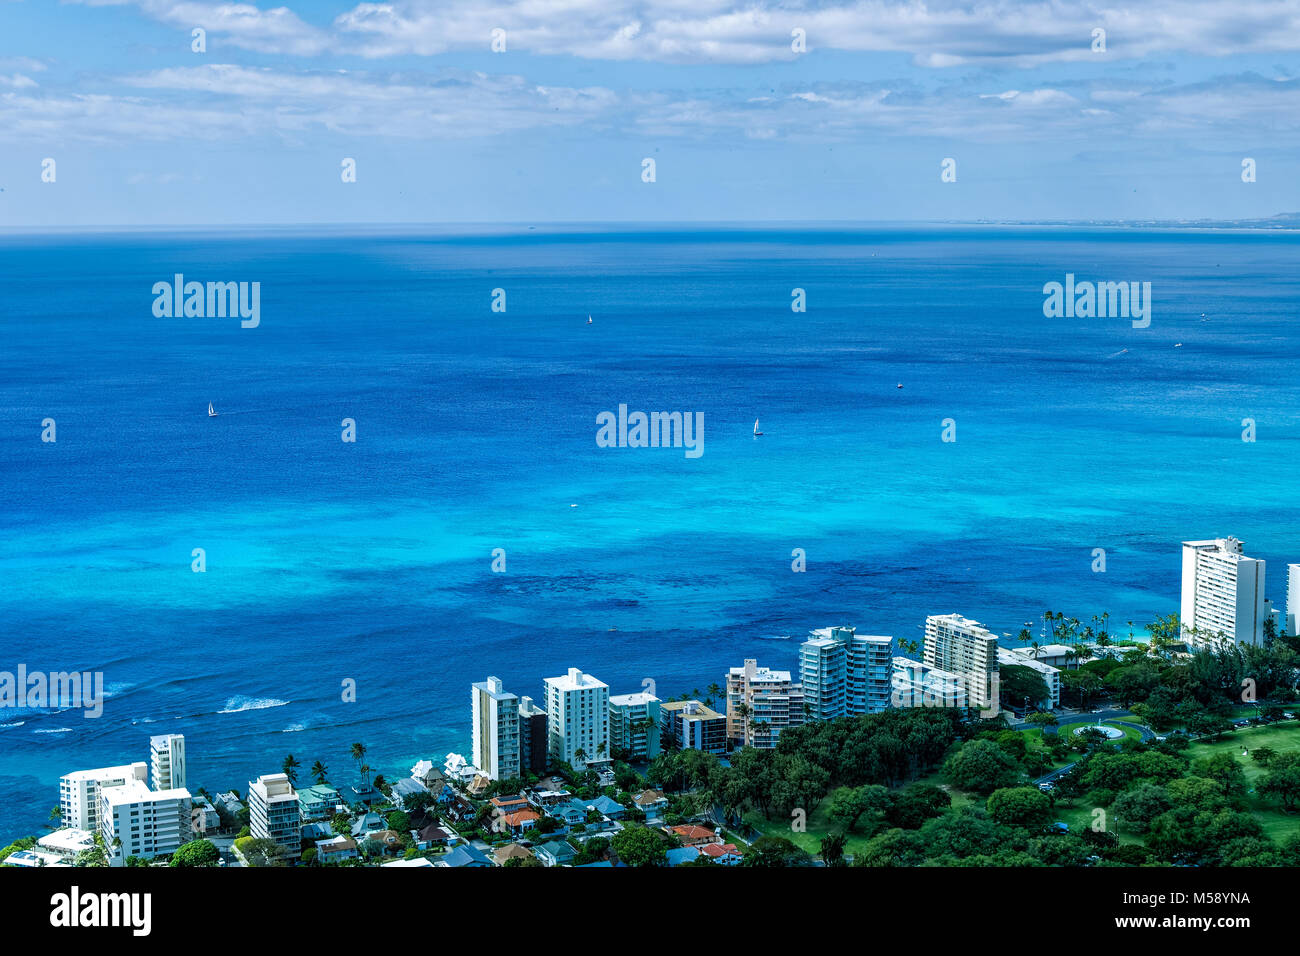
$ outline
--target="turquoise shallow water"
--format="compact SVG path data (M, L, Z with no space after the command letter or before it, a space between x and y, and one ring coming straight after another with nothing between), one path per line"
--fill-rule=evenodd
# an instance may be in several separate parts
M1282 601L1284 563L1300 560L1295 469L1300 431L1296 331L1300 238L1255 234L1007 229L775 229L393 234L195 234L1 238L0 521L0 660L47 670L101 669L113 693L98 721L72 713L0 712L0 838L33 831L56 802L59 773L146 757L149 734L177 728L189 737L192 784L225 789L277 768L285 753L328 763L341 783L353 772L347 745L362 739L385 774L468 745L468 683L496 673L516 693L540 696L542 677L579 665L626 693L651 676L665 695L705 687L746 656L790 668L804 631L836 622L914 639L926 614L958 611L1008 633L1050 608L1083 618L1107 610L1117 631L1177 609L1180 540L1235 533L1267 561L1271 597ZM1041 287L1064 276L1153 282L1153 323L1140 331L1123 319L1044 319ZM153 317L151 285L179 271L194 279L261 281L263 323ZM706 451L597 448L595 416L624 402L632 409L703 411ZM58 443L38 442L43 417L58 420ZM343 417L357 419L358 443L338 440ZM489 311L491 289L507 289L507 313ZM192 548L206 548L208 573L190 572ZM808 313L789 311L793 287L807 290ZM507 549L507 574L489 572L495 547ZM1090 571L1094 547L1108 550L1107 573ZM808 572L790 572L794 547L807 550ZM1244 417L1257 420L1258 442L1239 440ZM957 420L957 442L940 442L942 419ZM339 699L344 678L359 682L355 704Z

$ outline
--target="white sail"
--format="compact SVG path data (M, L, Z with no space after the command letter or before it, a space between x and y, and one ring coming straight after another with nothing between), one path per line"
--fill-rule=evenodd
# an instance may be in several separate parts
M754 434L759 434L759 421L757 418L754 424Z
M217 413L215 411L212 403L210 401L208 408L208 413L209 417L216 417Z

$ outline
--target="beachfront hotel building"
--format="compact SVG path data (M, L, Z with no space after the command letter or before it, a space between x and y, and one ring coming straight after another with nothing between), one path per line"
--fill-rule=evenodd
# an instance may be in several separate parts
M249 824L252 835L257 838L274 840L284 851L285 858L292 859L299 855L301 847L301 812L298 794L286 775L281 773L262 776L249 783L248 794Z
M727 676L727 732L730 746L734 749L745 746L767 749L774 748L783 729L805 723L803 690L801 686L793 682L789 671L777 671L758 666L755 659L746 659L741 667L732 667Z
M99 830L111 866L123 866L130 857L149 859L174 852L191 838L192 803L189 791L183 788L152 790L140 779L133 778L123 785L103 788L100 793Z
M565 675L544 679L547 706L549 755L554 759L568 762L579 768L587 764L609 760L609 690L607 685L577 668L570 668Z
M609 728L611 748L623 751L628 759L640 761L654 759L660 752L661 701L654 695L644 692L611 696L609 700Z
M531 697L524 696L519 701L520 753L521 771L529 771L540 775L546 772L548 765L548 745L547 716L546 711L535 703Z
M893 638L888 636L857 635L854 627L828 627L813 631L800 648L800 675L806 720L828 720L840 717L882 712L889 707L891 685Z
M669 701L661 703L661 741L664 747L674 747L678 749L694 749L717 755L725 755L727 747L727 717L697 700Z
M968 706L965 683L960 675L929 666L919 661L904 657L894 657L891 663L891 706L896 708L919 707L945 707L963 709Z
M186 788L187 784L185 737L179 734L165 734L151 737L151 772L152 788L157 791Z
M959 675L966 689L968 706L979 709L989 716L996 716L998 709L997 679L999 674L997 637L975 621L957 614L927 616L922 660L925 665Z
M59 783L61 822L63 826L94 832L99 830L100 798L102 789L122 786L132 781L143 783L148 779L148 766L143 762L137 762L128 765L72 772L61 777Z
M515 694L504 692L501 679L489 675L486 681L472 684L472 762L485 775L493 780L508 780L519 776L521 767L520 750L520 715L519 700Z
M1182 542L1182 585L1180 617L1183 638L1192 645L1203 647L1229 641L1262 646L1265 623L1270 611L1264 597L1265 561L1245 556L1242 542L1232 537Z

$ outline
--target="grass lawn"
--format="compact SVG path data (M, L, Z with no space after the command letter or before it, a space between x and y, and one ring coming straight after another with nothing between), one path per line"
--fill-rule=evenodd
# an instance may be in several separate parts
M1242 751L1265 746L1279 752L1300 750L1300 722L1290 721L1271 725L1238 729L1224 735L1218 741L1196 741L1191 744L1186 752L1193 761L1223 753L1230 753L1243 768L1249 785L1253 790L1266 771ZM1261 799L1251 792L1248 796L1251 813L1259 819L1267 834L1275 841L1280 842L1300 832L1300 813L1285 813L1277 801Z
M1076 730L1084 727L1096 726L1096 721L1081 720L1061 725L1058 729L1058 733L1065 739L1073 739ZM1135 728L1125 724L1117 719L1102 721L1103 726L1110 727L1121 730L1126 738L1141 740L1141 733ZM1120 738L1116 738L1114 742L1119 742Z

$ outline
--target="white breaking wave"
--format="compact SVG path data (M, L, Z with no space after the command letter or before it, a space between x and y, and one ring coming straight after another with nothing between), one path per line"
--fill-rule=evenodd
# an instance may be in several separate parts
M64 728L46 729L38 729L33 732L37 734L58 734L72 732L73 728L69 727L62 727Z
M25 721L19 721L17 722L0 724L0 728L14 728L23 726L25 723Z
M238 695L227 700L224 708L216 713L227 714L284 706L290 703L290 701L272 698L251 698Z

